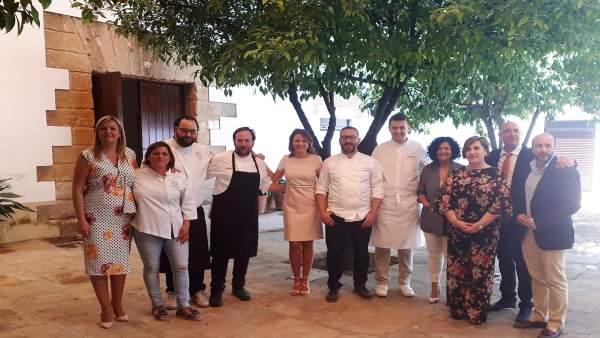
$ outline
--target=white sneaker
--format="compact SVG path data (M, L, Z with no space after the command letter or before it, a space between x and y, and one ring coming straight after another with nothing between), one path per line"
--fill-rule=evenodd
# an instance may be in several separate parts
M408 285L402 285L399 287L401 292L404 297L413 297L415 294L412 288Z
M388 285L386 284L381 284L376 288L375 293L376 295L380 297L386 297L388 294Z
M174 293L167 293L167 295L165 305L166 309L171 310L177 309L176 294Z
M192 298L192 303L193 303L197 306L203 308L205 308L209 306L209 300L207 296L205 295L204 291L200 291L193 295Z

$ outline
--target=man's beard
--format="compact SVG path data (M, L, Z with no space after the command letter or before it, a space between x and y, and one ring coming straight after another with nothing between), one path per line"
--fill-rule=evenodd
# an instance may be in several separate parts
M353 144L347 144L349 143L342 145L342 152L345 154L351 154L355 152L357 148L357 146Z
M548 163L553 157L554 154L552 152L551 154L547 154L541 155L536 156L536 160L537 160L539 164L544 165Z
M182 147L188 147L195 143L196 139L197 138L186 136L175 136L175 139L178 145Z
M239 156L244 157L249 155L251 151L251 149L249 148L245 148L246 147L242 148L235 148L234 152Z

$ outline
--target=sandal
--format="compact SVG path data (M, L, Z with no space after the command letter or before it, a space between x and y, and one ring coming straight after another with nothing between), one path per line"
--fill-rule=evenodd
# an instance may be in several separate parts
M302 278L302 281L300 294L303 296L308 296L310 293L310 288L309 283L308 276Z
M293 287L290 293L292 296L296 296L300 295L301 292L302 280L300 277L294 277L294 280Z
M198 321L201 319L200 314L200 312L195 309L191 307L184 307L186 308L181 308L177 309L176 314L177 317L188 320L194 321Z
M152 308L152 314L156 320L162 321L166 321L170 319L169 315L165 306L163 305L159 305L161 306L156 306Z

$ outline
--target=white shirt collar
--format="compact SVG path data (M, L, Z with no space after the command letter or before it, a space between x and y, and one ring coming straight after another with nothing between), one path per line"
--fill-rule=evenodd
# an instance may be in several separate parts
M510 153L516 156L518 156L520 152L522 149L522 144L520 144L515 148L510 152ZM500 156L505 156L503 155L507 153L503 148L500 154Z

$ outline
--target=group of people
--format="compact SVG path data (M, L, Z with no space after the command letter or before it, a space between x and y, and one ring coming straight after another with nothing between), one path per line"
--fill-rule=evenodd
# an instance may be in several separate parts
M296 128L289 137L289 154L282 158L275 172L270 172L262 158L252 151L256 136L253 130L244 126L233 133L234 150L212 155L206 146L195 143L199 125L193 117L183 116L174 122L174 138L148 146L141 168L136 168L135 154L126 145L121 123L110 115L97 121L95 145L81 154L75 170L73 197L84 245L85 265L101 307L101 326L108 329L115 321L128 321L122 306L123 287L129 268L129 246L133 235L144 265L144 280L156 320L170 319L160 288L159 271L167 273L167 292L176 298L177 317L197 321L201 315L189 305L222 307L228 261L233 258L232 294L242 301L251 300L245 281L250 258L258 254L258 196L269 191L283 192L284 237L289 243L289 256L293 279L291 295L310 295L309 276L313 260L313 241L325 237L327 248L328 290L326 300L333 303L339 298L345 247L352 243L354 293L369 300L375 297L367 287L370 243L375 247L376 295L384 298L388 293L391 249L398 250L398 287L405 298L415 296L410 284L413 267L413 249L421 245L421 229L425 234L431 283L430 304L440 301L442 268L447 270L446 297L451 316L477 325L486 322L488 312L516 306L516 275L519 281L520 311L514 327L542 329L540 337L558 337L564 328L567 299L564 252L574 244L571 216L578 210L581 196L579 177L573 159L555 157L553 136L545 133L534 137L532 150L521 145L518 124L507 121L499 131L504 147L491 153L487 139L475 135L467 139L462 149L451 137L437 137L426 149L408 138L411 123L401 112L390 117L388 128L392 139L376 147L371 157L357 151L360 135L355 127L342 128L339 140L342 152L323 161L315 152L309 133ZM210 249L202 204L204 180L215 177L211 210ZM502 299L490 306L496 253L500 263ZM210 298L205 296L204 270L211 268ZM469 162L465 167L455 161L461 154Z

